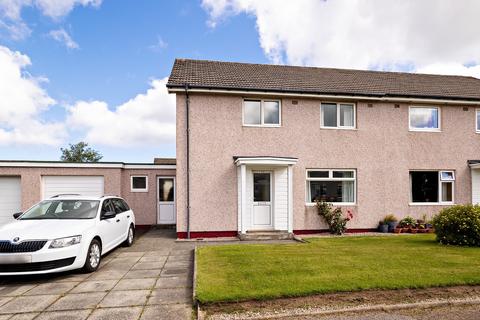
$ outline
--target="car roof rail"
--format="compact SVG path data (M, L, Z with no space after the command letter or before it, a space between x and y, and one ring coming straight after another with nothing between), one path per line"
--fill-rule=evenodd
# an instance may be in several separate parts
M105 194L101 196L101 198L108 197L115 197L122 198L118 195L113 195Z
M69 193L66 193L62 194L57 194L49 198L57 198L63 196L82 196L79 194Z

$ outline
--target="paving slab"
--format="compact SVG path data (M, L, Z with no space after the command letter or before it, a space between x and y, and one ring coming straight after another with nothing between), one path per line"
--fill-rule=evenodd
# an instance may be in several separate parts
M4 305L5 304L14 298L12 297L0 297L0 306Z
M19 314L13 315L14 316L8 319L10 320L31 320L35 318L39 313L25 313L23 314Z
M109 308L97 309L93 311L88 320L127 320L138 319L142 311L142 307L123 307L121 308ZM162 319L160 316L156 319Z
M100 302L99 307L122 307L138 305L144 305L147 299L150 294L150 290L129 290L127 291L112 291L108 293L104 299Z
M169 255L171 251L171 249L162 249L164 250L152 251L147 251L144 255L143 257L154 257L165 256L165 257Z
M192 256L193 254L193 250L191 249L176 249L171 251L170 256Z
M35 318L35 320L67 320L65 319L72 320L82 320L87 319L87 318L93 310L72 310L70 311L59 311L45 312L41 313L38 317Z
M0 296L16 296L21 295L29 290L30 290L36 286L38 284L25 284L21 285L8 285L0 286Z
M139 251L141 252L123 252L119 253L118 257L122 258L137 257L141 257L146 253Z
M166 262L137 262L132 268L132 270L145 270L162 269L165 263Z
M95 280L91 281L85 281L81 283L71 290L70 293L96 292L102 292L109 291L117 284L118 280Z
M35 296L23 296L17 297L0 307L0 314L16 313L37 312L42 311L60 297L59 295L39 295Z
M69 291L77 285L80 283L78 282L53 282L49 283L45 283L41 284L23 294L26 295L34 295L57 294L64 294Z
M113 289L114 291L123 290L147 289L152 289L155 285L157 279L155 278L142 278L140 279L123 279L119 281Z
M155 288L192 288L192 283L193 281L191 277L183 275L179 276L165 277L162 277L158 279L156 285L155 283Z
M5 315L0 315L0 320L5 320L9 319L12 315L11 314L7 314Z
M164 262L167 260L167 256L165 255L157 255L153 256L144 256L140 258L139 262Z
M192 319L192 306L185 304L176 304L174 305L165 305L147 306L144 311L140 320L153 320L162 319L177 320Z
M126 279L130 279L149 278L157 277L160 275L161 271L160 269L155 269L153 270L132 270L127 273L124 277Z
M106 295L108 293L104 292L94 293L90 292L88 293L68 294L64 296L59 299L47 309L49 311L81 309L91 309L95 308Z
M176 268L168 268L170 269L164 268L161 273L161 277L167 277L174 276L187 275L191 273L191 272L190 268L186 267L180 267Z
M101 270L97 272L96 272L90 277L87 279L92 280L118 280L122 278L128 271L126 270L111 270L105 271Z
M192 290L189 288L173 288L169 289L153 289L151 296L148 301L147 305L166 304L184 304L191 303L192 297Z

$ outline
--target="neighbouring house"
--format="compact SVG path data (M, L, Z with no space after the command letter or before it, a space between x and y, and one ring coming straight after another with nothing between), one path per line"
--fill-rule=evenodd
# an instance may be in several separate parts
M232 236L258 230L271 230L302 234L325 230L326 226L316 212L315 201L326 201L353 211L355 217L347 224L350 231L373 230L385 215L392 213L401 218L407 215L419 218L425 214L430 216L450 204L480 202L480 142L480 80L471 77L382 72L176 59L167 86L170 93L176 94L177 136L177 230L179 238L191 237Z
M154 163L133 163L111 162L81 163L71 163L51 161L0 161L0 224L13 220L12 213L24 211L42 199L47 199L58 194L79 194L87 196L115 195L123 197L135 212L137 226L159 224L174 225L176 221L175 208L175 159L155 159Z

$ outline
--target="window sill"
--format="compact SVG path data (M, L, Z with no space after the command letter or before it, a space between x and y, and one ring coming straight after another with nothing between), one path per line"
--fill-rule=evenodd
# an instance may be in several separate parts
M320 129L335 130L341 130L354 131L358 131L358 129L354 127L353 128L347 127L330 127L320 126Z
M414 129L410 128L409 131L410 132L418 132L435 133L440 133L443 131L440 129Z
M337 206L354 207L358 206L357 205L356 203L331 203L334 207ZM316 203L307 203L309 202L305 203L305 206L308 207L312 207L316 206Z
M456 204L452 202L445 203L433 202L420 203L422 202L414 203L410 202L409 205L410 206L451 206Z
M131 192L136 193L148 193L148 189L137 189L135 190L131 189Z
M244 124L241 126L245 127L260 128L278 128L283 126L280 125L252 125Z

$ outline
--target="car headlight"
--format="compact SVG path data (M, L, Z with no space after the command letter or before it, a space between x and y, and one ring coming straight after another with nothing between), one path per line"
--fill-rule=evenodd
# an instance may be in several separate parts
M81 239L81 235L77 235L77 236L68 237L55 239L52 241L49 247L50 248L61 248L66 247L80 243Z

